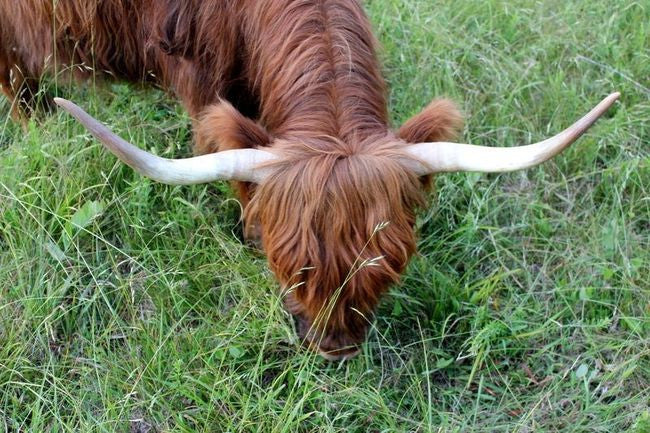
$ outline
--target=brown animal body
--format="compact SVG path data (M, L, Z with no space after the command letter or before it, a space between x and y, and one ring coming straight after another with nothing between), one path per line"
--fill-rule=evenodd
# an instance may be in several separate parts
M437 100L395 133L388 126L386 90L376 55L376 43L361 5L355 0L143 0L0 0L0 84L5 94L29 113L40 75L72 65L79 76L100 72L137 82L152 81L170 90L180 99L194 121L196 154L208 154L229 149L266 148L279 158L266 167L271 173L258 185L239 182L239 190L245 209L248 236L260 236L270 265L284 290L286 308L297 318L299 335L328 358L351 357L365 337L368 321L381 296L399 277L415 249L415 209L425 203L423 189L427 179L403 161L418 160L406 153L408 143L435 142L453 139L463 121L453 102Z

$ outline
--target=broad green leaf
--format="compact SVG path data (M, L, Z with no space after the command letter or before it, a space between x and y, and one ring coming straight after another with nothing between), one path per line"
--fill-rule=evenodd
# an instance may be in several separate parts
M104 212L105 206L102 202L92 201L84 204L72 217L65 227L65 234L63 238L64 249L67 249L74 236L79 232L91 224L93 220L100 216Z

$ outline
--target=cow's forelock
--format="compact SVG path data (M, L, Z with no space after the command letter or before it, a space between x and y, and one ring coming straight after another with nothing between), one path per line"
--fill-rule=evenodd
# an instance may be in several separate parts
M424 201L420 181L398 162L402 143L390 137L367 140L374 145L350 145L327 139L274 144L284 157L269 180L257 188L247 214L248 224L261 224L263 243L271 268L285 289L287 309L298 317L301 336L324 351L334 351L361 343L380 297L399 276L415 249L413 227L415 220L414 209Z

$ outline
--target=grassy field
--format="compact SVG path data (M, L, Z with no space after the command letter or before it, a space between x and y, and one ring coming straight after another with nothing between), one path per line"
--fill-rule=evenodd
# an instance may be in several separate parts
M636 432L650 432L650 5L647 1L459 0L367 0L366 7L384 49L382 55L391 89L391 113L397 126L436 96L456 98L467 113L466 142L510 146L539 139L562 129L612 91L622 91L621 102L575 146L542 167L507 175L440 175L430 207L419 212L420 248L401 283L384 299L361 355L349 363L331 364L300 348L262 254L241 244L240 207L227 183L196 187L168 187L149 182L120 164L68 116L58 112L30 123L26 131L8 119L9 104L0 102L0 432ZM171 158L190 155L191 123L179 105L161 92L116 84L82 86L49 82L136 144Z

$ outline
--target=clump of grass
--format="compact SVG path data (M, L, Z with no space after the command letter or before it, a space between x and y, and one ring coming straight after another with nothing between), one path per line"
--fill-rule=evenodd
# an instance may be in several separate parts
M225 183L185 188L156 185L122 166L69 117L57 112L30 121L26 130L8 120L9 104L0 105L0 431L263 431L342 431L527 432L648 431L650 388L650 173L649 8L638 2L550 2L373 0L365 3L382 45L396 126L440 94L458 99L468 115L464 141L492 145L515 145L539 139L564 127L611 90L623 92L621 103L576 145L541 168L505 175L440 175L429 209L421 211L419 254L411 263L401 286L394 288L381 307L362 355L350 362L333 365L300 348L263 257L240 242L239 206ZM116 84L79 86L55 81L48 85L78 101L134 143L165 156L188 156L191 125L179 106L159 92Z

